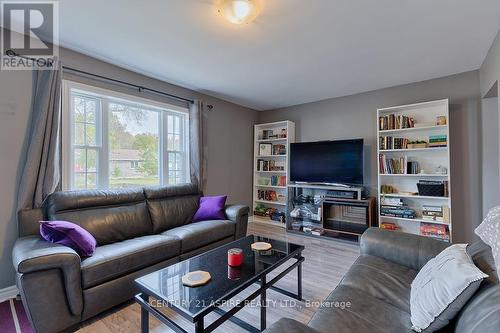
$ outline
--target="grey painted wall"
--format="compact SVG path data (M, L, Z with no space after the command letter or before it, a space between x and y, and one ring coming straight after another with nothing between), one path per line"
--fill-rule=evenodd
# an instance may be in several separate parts
M365 182L374 195L377 189L376 120L376 108L450 98L450 117L451 129L450 138L452 145L452 166L453 216L455 223L454 240L458 242L469 240L473 238L472 228L481 220L481 196L480 128L479 71L473 71L461 74L390 88L269 111L259 112L259 122L275 121L288 119L296 123L296 141L310 141L347 138L364 138L367 152L367 161Z
M500 80L500 31L499 31L480 69L480 84L481 96L485 97L495 83ZM497 95L498 97L498 90Z
M11 253L12 247L17 236L17 226L15 220L16 190L19 179L20 161L29 115L31 100L31 72L25 71L0 71L0 186L0 289L14 284L14 271L12 267Z
M482 129L481 133L482 173L482 216L485 217L489 210L493 207L500 204L499 149L499 119L498 98L487 98L482 100L481 111L481 119Z
M499 31L480 69L480 88L482 100L482 122L483 126L482 137L482 159L483 165L482 172L483 194L483 216L485 216L490 208L500 204L500 147L499 142L500 116L500 107L498 97L500 94L498 82L500 79L500 31Z
M258 117L256 111L215 98L141 75L67 49L60 49L60 55L64 65L161 90L188 98L199 98L214 106L213 110L205 114L204 134L207 159L207 175L206 194L228 194L228 202L251 205L252 195L253 126ZM15 199L18 180L16 176L22 164L21 153L29 117L32 90L31 81L31 71L0 71L0 154L1 158L0 171L0 289L14 284L14 272L11 262L11 250L17 235L17 229L15 217Z

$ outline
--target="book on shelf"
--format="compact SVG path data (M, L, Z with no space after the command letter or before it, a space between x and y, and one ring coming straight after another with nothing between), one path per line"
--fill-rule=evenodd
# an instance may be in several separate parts
M379 168L381 174L418 174L420 171L419 163L415 161L408 161L408 157L404 156L399 158L388 158L383 154L379 154Z
M379 148L380 150L401 149L407 149L409 140L406 138L401 138L389 136L380 136L379 139Z
M385 206L397 206L399 207L404 205L403 201L401 198L397 198L389 197L391 198L386 197L382 197L381 200L381 204Z
M420 167L419 163L415 161L408 161L407 164L407 174L419 174L421 170Z
M274 186L286 186L286 176L271 176L271 185Z
M436 216L428 216L424 215L420 218L422 218L422 220L429 221L431 222L432 221L444 223L443 217L441 216L442 217Z
M395 231L400 230L400 228L397 224L390 222L383 222L380 224L380 228L387 230Z
M441 147L446 147L447 145L447 135L432 135L430 136L429 137L429 142L428 146L432 148Z
M449 224L451 221L451 212L449 206L445 205L443 205L443 222Z
M405 115L399 115L392 114L388 115L379 117L379 130L389 130L400 129L411 128L415 127L415 123L413 118Z
M422 207L424 211L433 212L443 212L443 206L426 205L422 205L424 206Z
M429 138L429 142L447 142L447 135L443 134L444 135L430 135Z
M283 161L266 160L262 159L258 159L257 162L257 171L284 171L285 169L285 162Z
M257 162L257 171L269 171L269 161L261 159L258 159Z
M413 209L407 206L397 206L381 205L380 210L380 215L382 216L391 217L395 217L412 219L416 218L416 211Z
M285 169L285 162L283 161L276 161L272 160L268 162L270 163L269 167L269 170L272 171L284 171Z
M273 190L257 190L257 199L260 200L276 202L279 201L277 192Z
M428 223L422 222L420 225L420 234L424 236L436 238L447 241L451 240L450 239L449 233L447 229L447 226L444 225Z
M449 208L447 205L439 206L424 205L422 208L423 208L422 215L422 219L425 220L440 222L445 223L449 223L450 221L450 217Z

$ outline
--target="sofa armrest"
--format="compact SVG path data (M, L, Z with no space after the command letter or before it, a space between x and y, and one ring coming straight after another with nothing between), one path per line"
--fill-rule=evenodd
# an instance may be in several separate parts
M236 223L235 239L237 239L245 237L247 233L249 211L250 211L249 207L244 205L226 205L225 209L225 213L228 219Z
M268 333L320 333L312 328L302 323L292 319L286 318L282 318L266 330L263 332Z
M13 263L16 270L20 275L31 274L52 269L60 269L64 284L63 289L66 293L66 297L71 310L74 315L81 314L83 307L81 280L81 260L79 255L72 249L68 247L48 242L37 236L28 236L17 239L13 249ZM50 295L51 286L45 286L41 285L40 288L46 288Z
M383 258L390 261L419 271L427 262L451 244L427 237L377 228L370 228L365 231L361 237L360 243L361 253L367 255L371 255Z

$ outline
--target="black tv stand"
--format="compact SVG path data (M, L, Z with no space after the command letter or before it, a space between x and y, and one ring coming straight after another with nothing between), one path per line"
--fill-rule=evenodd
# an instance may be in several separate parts
M359 236L369 227L376 225L375 214L375 198L362 198L361 196L356 199L333 197L329 194L334 189L341 191L347 191L347 187L335 187L324 185L300 184L288 185L288 198L286 222L287 232L303 235L334 239L344 239L357 241ZM357 190L357 188L349 188L349 190Z

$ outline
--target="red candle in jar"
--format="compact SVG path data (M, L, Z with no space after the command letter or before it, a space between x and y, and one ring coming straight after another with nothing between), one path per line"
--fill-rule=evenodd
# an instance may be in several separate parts
M242 265L244 258L243 250L238 248L234 248L229 250L228 251L228 265L233 267L237 267Z

